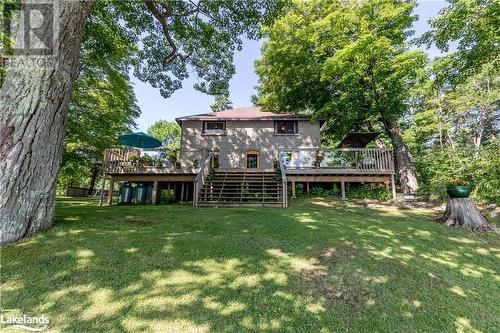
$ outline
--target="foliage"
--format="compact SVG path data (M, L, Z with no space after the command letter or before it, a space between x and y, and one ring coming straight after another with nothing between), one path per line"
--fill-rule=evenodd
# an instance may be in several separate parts
M456 84L477 73L486 63L498 67L499 57L499 49L498 45L500 34L498 28L500 24L500 3L495 0L448 0L448 6L441 10L439 16L430 20L431 30L424 34L421 41L429 46L433 43L442 50L448 52L452 43L458 43L456 51L438 60L437 67L439 68L437 81L442 84L448 82Z
M80 56L79 70L69 108L62 162L58 184L58 192L63 191L69 183L78 186L88 186L91 170L95 167L100 167L104 149L116 146L119 134L128 131L135 126L134 120L140 113L128 74L131 59L136 49L133 41L117 23L110 19L102 3L98 3L93 11L85 30Z
M12 19L12 14L14 11L10 10L6 10L7 8L12 9L16 8L19 9L21 5L19 1L13 0L2 0L2 2L0 5L0 67L0 88L1 88L6 77L7 71L7 64L9 56L13 55L14 43L14 39L10 36L6 34L6 29L7 25L10 25Z
M148 128L147 133L151 136L161 141L164 147L172 149L178 149L180 145L180 139L181 131L180 127L176 122L172 121L162 120L158 120L152 125Z
M431 220L435 212L423 210L408 210L385 207L373 208L347 201L313 198L293 200L289 209L275 208L258 209L252 208L202 209L180 204L161 206L114 206L99 209L95 200L58 199L56 211L56 227L38 234L29 240L2 248L2 306L7 309L31 309L35 303L50 320L50 330L58 332L114 332L120 330L130 332L172 331L243 332L254 331L327 332L334 327L347 332L452 332L458 329L495 332L500 323L498 316L498 253L500 238L493 234L477 234L458 229L446 229Z
M476 200L495 203L500 202L499 186L500 162L498 156L500 136L500 78L498 69L487 63L478 74L469 77L459 84L451 87L447 90L439 89L436 81L430 82L424 101L420 107L415 109L408 127L404 134L405 138L413 152L414 157L423 193L429 193L436 198L442 200L447 198L445 188L448 181L454 178L462 178L469 182L473 189L473 196Z
M318 186L314 186L316 187L312 187L309 194L311 195L309 196L320 197L337 196L340 194L340 190L337 186L333 186L332 188L328 190Z
M347 198L354 199L373 199L381 201L388 201L392 199L392 196L389 190L384 187L374 188L368 185L364 184L357 187L353 187L349 189L346 193Z
M215 99L214 104L210 105L212 113L213 112L218 112L226 110L231 109L233 108L233 104L229 98L229 94L227 91L226 93L220 94L215 95Z
M448 186L469 186L470 184L469 182L463 179L459 178L454 178L448 182L447 185Z
M311 110L315 115L327 118L325 133L341 137L349 131L380 120L380 116L397 119L409 109L408 100L412 95L410 89L427 77L423 67L427 58L422 51L409 51L407 38L412 32L410 28L416 17L411 14L415 3L386 0L359 2L327 1L316 0L307 2L295 2L288 12L264 30L269 40L264 44L262 58L256 62L256 71L259 76L258 96L254 98L256 103L271 109L287 111Z
M495 143L485 147L478 151L472 148L442 149L437 147L423 151L416 160L417 169L422 183L422 191L433 194L436 198L442 200L446 199L446 186L450 179L456 178L460 178L470 183L472 190L472 196L476 199L483 202L500 203L500 157L498 154L500 147L499 141Z
M228 81L234 73L233 59L234 51L242 49L242 37L253 39L258 38L260 22L270 22L283 5L283 0L275 1L260 0L246 1L183 1L149 0L135 2L111 0L105 2L109 12L113 14L115 20L121 23L127 33L134 38L136 45L141 45L137 55L133 74L144 82L150 83L153 87L158 88L162 96L169 97L173 92L182 87L182 81L192 73L196 74L199 80L194 86L198 90L213 95L217 95L228 90Z
M171 189L162 189L160 192L160 202L163 204L167 204L175 202L175 190Z

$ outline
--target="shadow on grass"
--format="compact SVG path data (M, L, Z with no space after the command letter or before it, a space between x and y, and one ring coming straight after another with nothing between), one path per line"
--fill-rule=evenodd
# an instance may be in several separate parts
M18 244L4 247L2 251L2 308L17 308L25 314L47 314L51 320L50 327L58 331L128 332L162 331L238 332L285 331L301 332L328 331L493 331L500 323L498 319L499 281L498 274L499 244L497 235L480 235L456 229L447 229L431 222L429 211L387 208L367 208L356 203L315 198L294 201L290 209L196 209L188 205L119 207L97 207L94 201L63 199L58 201L57 222L54 228Z

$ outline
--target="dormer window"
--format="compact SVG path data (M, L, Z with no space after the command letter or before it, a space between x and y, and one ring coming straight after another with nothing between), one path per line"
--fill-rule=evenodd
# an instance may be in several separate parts
M297 134L298 132L298 122L296 121L275 121L275 134L286 134L284 135Z
M225 125L226 125L224 121L206 121L204 122L203 123L203 134L225 134Z

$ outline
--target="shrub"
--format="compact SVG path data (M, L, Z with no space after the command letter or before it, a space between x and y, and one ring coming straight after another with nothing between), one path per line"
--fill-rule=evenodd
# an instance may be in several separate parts
M335 196L339 195L340 191L338 187L334 185L332 189L327 190L321 187L313 187L310 191L310 195L313 196L320 197Z
M349 189L346 194L347 197L353 199L373 199L381 201L389 201L392 197L390 191L384 187L376 188L372 188L367 185L363 185L358 187Z
M162 189L160 193L160 199L161 203L168 204L166 203L171 203L175 202L176 195L175 194L175 190L171 189Z
M455 149L435 149L415 154L416 158L416 165L421 189L421 193L429 194L436 199L443 201L447 199L446 188L450 179L458 178L469 183L472 191L472 197L476 200L487 203L496 203L500 202L500 158L498 152L500 149L500 144L496 143L477 151L471 148L467 148L459 147Z

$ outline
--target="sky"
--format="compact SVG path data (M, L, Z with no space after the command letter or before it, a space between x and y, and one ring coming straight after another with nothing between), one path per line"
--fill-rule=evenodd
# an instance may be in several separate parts
M197 81L196 77L191 77L183 82L183 87L174 93L167 99L163 98L158 91L147 83L143 83L133 76L132 81L138 104L142 112L137 121L138 130L145 132L156 121L162 119L173 120L177 117L188 115L210 112L210 105L215 101L213 97L196 91L193 86ZM235 107L252 106L251 97L255 92L258 78L254 71L254 63L260 56L260 48L262 41L244 40L242 51L235 53L234 62L236 72L230 82L230 99ZM415 35L419 36L429 29L428 19L437 15L439 10L446 5L446 1L420 1L414 13L420 17L414 25ZM422 50L426 51L432 59L441 53L434 47L428 50L422 46Z

